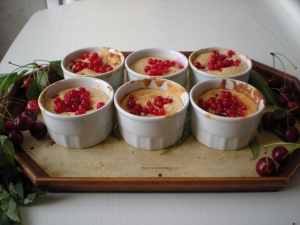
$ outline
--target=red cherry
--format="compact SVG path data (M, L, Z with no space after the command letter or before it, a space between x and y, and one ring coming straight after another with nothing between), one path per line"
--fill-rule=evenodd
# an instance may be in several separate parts
M23 79L22 83L23 83L22 87L26 89L28 89L31 84L34 80L33 78L27 78Z
M40 112L40 107L39 109L38 101L36 100L30 100L27 104L26 108L29 109L33 110L38 113Z

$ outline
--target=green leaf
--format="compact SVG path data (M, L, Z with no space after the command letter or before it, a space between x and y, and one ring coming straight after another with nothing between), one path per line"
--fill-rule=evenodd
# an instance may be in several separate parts
M3 169L10 167L12 165L14 165L14 148L12 143L6 136L2 135L0 135L0 168L4 168Z
M37 80L34 80L31 84L28 89L27 96L28 100L33 100L33 99L37 100L41 92L43 91L44 87L45 86L40 85Z
M287 115L288 113L289 112L285 109L277 109L275 110L274 111L274 116L277 120L278 119Z
M267 104L272 104L277 106L277 96L267 84L267 83L256 71L252 70L251 70L249 79L248 83L253 86L257 88L264 96Z
M0 211L0 224L3 225L21 225L21 223L19 222L14 221L10 220L10 219L1 209Z
M260 145L258 140L256 136L254 138L248 145L249 146L251 150L253 155L252 160L257 159L260 154Z
M46 71L42 70L38 70L37 73L37 83L42 87L44 87L49 83L48 74Z
M34 201L37 195L36 193L31 193L30 195L29 193L24 201L24 205L26 205Z
M0 186L0 207L7 216L13 221L15 221L20 222L19 214L17 204L14 198L1 187L3 186Z
M21 179L15 179L14 183L10 182L9 187L8 185L9 192L10 194L20 201L23 201L24 199L24 191L23 184Z
M21 78L21 75L20 75L16 73L9 73L11 74L7 74L7 75L0 78L0 90L4 90L4 95L7 95L9 87L13 84L19 79Z
M61 65L61 61L59 60L57 61L51 61L49 62L51 67L55 70L57 74L64 78L63 69L62 71Z

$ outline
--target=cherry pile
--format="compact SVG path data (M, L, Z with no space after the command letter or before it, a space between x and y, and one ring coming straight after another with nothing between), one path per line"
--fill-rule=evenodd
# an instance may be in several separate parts
M273 176L277 169L276 163L280 165L286 164L288 161L290 157L290 152L283 146L280 145L273 148L272 153L272 158L268 157L267 155L258 160L257 164L256 165L256 172L261 176Z
M178 62L171 60L166 60L154 59L150 58L149 60L148 58L148 66L147 64L144 68L145 73L150 76L161 76L169 73L170 67L176 67L180 69L183 69L184 67L183 65L178 63Z
M150 103L152 102L150 101L147 102L145 107L144 108L141 104L137 104L134 98L135 98L134 95L130 94L127 102L127 106L130 110L130 113L136 115L140 116L144 116L148 114L151 114L155 116L162 116L166 114L166 111L164 107L165 104L169 104L173 102L172 98L165 98L161 96L156 96L154 100L154 104Z
M200 97L197 101L197 105L202 109L206 111L211 111L215 115L234 118L235 117L244 117L245 115L245 111L247 110L247 106L242 102L238 100L237 96L231 95L233 94L229 91L220 91L219 95L215 97L211 97L205 101L201 98Z
M80 59L82 59L83 60L73 61L74 65L72 69L73 72L76 73L84 69L85 68L87 68L97 73L105 73L113 70L113 67L110 65L106 64L106 66L103 62L103 59L99 57L98 53L94 52L91 54L87 53L89 52L85 52L81 54L80 55Z
M297 142L299 139L299 129L295 126L298 122L300 115L300 108L299 103L295 101L295 100L292 96L291 88L282 84L278 78L274 78L268 81L268 85L273 89L279 93L277 100L278 106L282 108L287 110L287 114L278 118L275 115L274 111L268 111L263 114L261 122L263 127L268 130L274 130L278 128L287 142Z
M37 120L37 118L38 112L34 110L26 108L26 109L22 110L24 111L13 120L7 120L4 124L2 128L2 129L12 143L17 146L21 146L24 140L23 135L21 131L25 131L29 130L31 136L37 139L40 139L44 137L47 133L47 128L45 124L41 121Z
M57 95L53 97L54 107L54 111L58 114L65 112L75 112L75 115L79 115L86 114L86 112L93 109L91 104L90 93L90 92L83 87L79 87L76 91L76 89L72 89L66 93L64 94L63 99L58 96ZM99 102L96 107L98 109L102 108L105 104L104 102Z
M211 53L211 57L209 61L208 60L207 68L208 70L213 71L215 70L222 71L222 68L234 66L239 66L241 62L241 60L239 59L234 60L230 58L234 55L234 52L232 50L228 50L227 53L227 54L228 55L219 53L217 50L212 50ZM194 66L198 69L204 69L204 65L203 67L200 62L196 61L195 63L194 61Z

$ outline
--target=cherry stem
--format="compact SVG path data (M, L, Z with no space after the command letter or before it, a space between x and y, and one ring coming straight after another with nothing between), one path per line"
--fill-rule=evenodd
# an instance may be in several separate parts
M276 145L288 145L286 144L292 145L297 147L295 148L299 148L300 146L300 144L287 142L275 142L277 143L273 143L264 145L262 146L265 147Z
M283 68L284 78L284 85L283 85L285 88L286 84L286 77L285 68L283 63L279 57L274 53L270 53L273 57L273 61L275 56L280 62Z
M295 68L293 69L297 69L297 67L284 55L280 53L269 53L272 55L278 55L282 56L286 59L287 59L290 64Z

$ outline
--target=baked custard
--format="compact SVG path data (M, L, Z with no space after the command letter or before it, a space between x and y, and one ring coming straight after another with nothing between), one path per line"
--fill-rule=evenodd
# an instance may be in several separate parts
M248 84L237 84L233 81L234 85L233 89L225 89L226 80L223 80L219 88L209 90L201 94L196 100L196 104L202 109L206 111L215 115L234 118L239 117L243 117L251 115L258 111L259 107L260 100L264 98L262 94L257 90L253 88L249 88Z
M106 47L103 47L103 50L101 50L89 53L90 52L83 52L81 53L79 58L71 60L68 64L67 63L66 69L71 72L82 75L91 76L98 74L102 74L113 70L117 68L118 68L121 63L121 57L120 55L116 53L116 54L110 51L110 48Z
M175 74L181 71L184 67L182 63L178 60L171 59L163 57L145 57L134 61L130 67L130 68L137 73L150 76L159 76Z
M180 110L183 106L182 100L176 95L168 91L152 89L148 88L143 88L145 89L140 89L133 92L127 95L121 102L120 106L126 111L134 115L150 117L157 116L169 116L174 114Z
M202 70L207 73L220 76L224 76L235 75L240 74L244 72L248 69L248 66L246 62L233 51L228 49L227 53L221 53L217 50L213 50L210 52L200 54L193 60L193 64L197 69Z
M109 100L109 98L103 91L88 87L84 88L85 87L76 87L72 88L65 89L60 91L51 98L46 101L45 105L45 109L49 112L67 116L80 115L92 112L103 107Z

